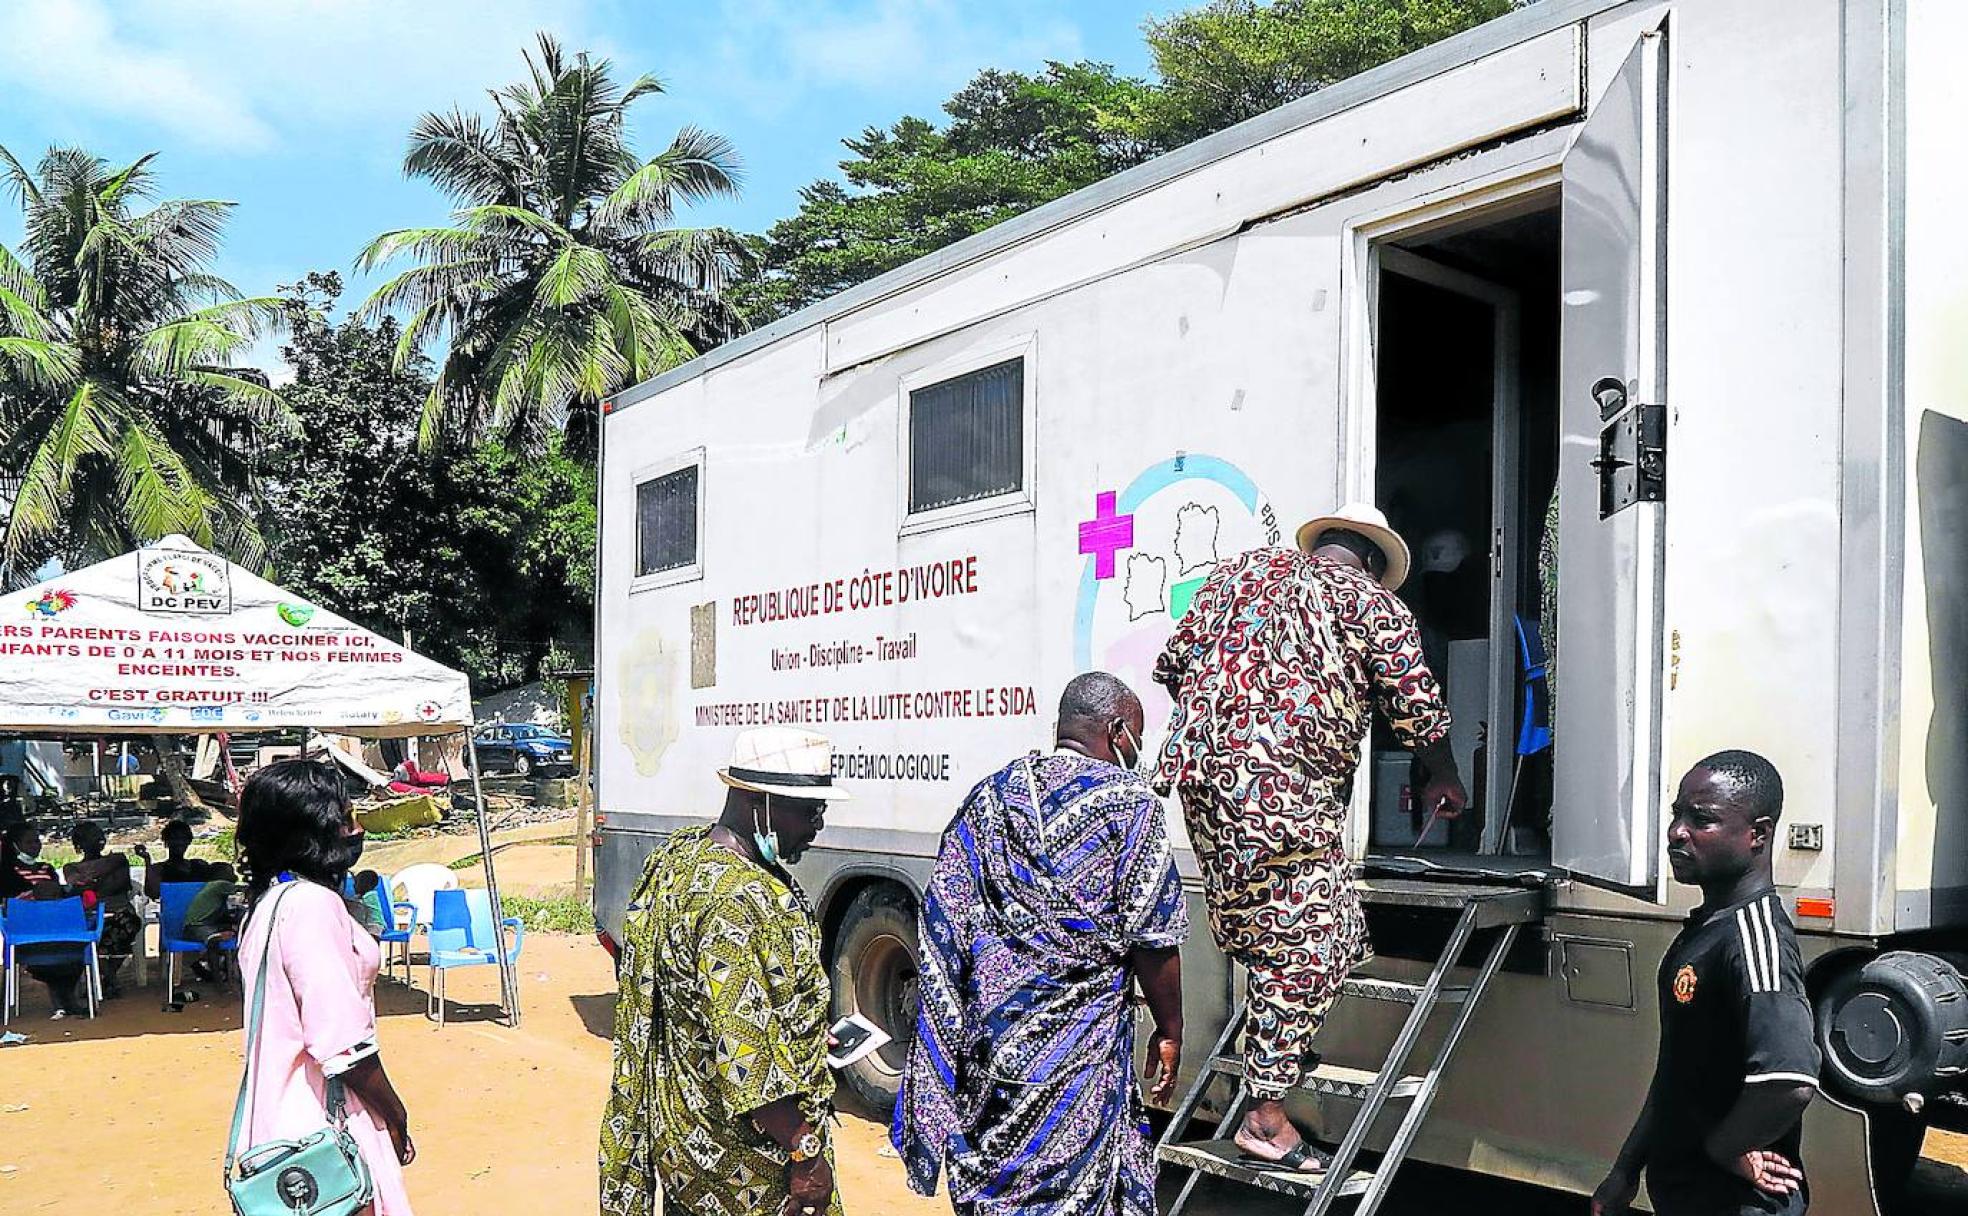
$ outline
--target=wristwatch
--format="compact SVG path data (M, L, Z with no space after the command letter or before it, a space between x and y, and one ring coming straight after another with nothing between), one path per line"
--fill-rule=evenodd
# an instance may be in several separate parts
M789 1159L793 1164L801 1164L821 1156L823 1152L823 1142L818 1132L810 1130L798 1139L790 1152Z

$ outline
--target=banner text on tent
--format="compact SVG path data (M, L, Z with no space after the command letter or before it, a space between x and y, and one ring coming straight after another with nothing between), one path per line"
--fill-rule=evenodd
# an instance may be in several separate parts
M104 628L43 623L36 625L0 625L0 656L112 660L118 677L175 681L238 680L247 674L242 668L247 665L289 663L403 663L403 652L382 648L372 635L319 630L286 634L224 630ZM266 701L266 694L214 689L205 684L186 687L100 687L87 689L84 695L91 703L222 704Z

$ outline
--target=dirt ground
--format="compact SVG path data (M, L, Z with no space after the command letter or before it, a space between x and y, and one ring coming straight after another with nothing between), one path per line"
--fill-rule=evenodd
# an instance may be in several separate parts
M528 933L521 970L525 1023L517 1032L495 1022L496 972L490 967L453 973L451 1019L442 1031L424 1018L423 972L414 990L388 980L378 986L380 1036L386 1065L409 1108L419 1156L407 1179L419 1216L590 1211L596 1188L595 1131L605 1098L614 985L611 964L591 938ZM71 1211L78 1201L106 1201L119 1216L164 1216L225 1210L218 1182L220 1156L238 1076L240 1005L236 992L215 992L176 1015L160 1011L155 987L109 1004L97 1020L48 1021L45 991L28 981L22 1016L13 1028L30 1035L28 1044L0 1049L0 1213ZM848 1212L898 1215L948 1213L947 1201L908 1194L879 1125L850 1115L838 1129L841 1190ZM1530 1216L1583 1211L1582 1200L1418 1168L1405 1172L1385 1213L1507 1210ZM570 847L518 842L498 853L502 889L543 897L571 887ZM414 860L449 861L469 853L476 843L416 841L374 850L364 863L386 872ZM1949 1164L1968 1167L1968 1138L1935 1133L1928 1137L1929 1174L1968 1179ZM1252 1216L1287 1209L1242 1191L1208 1194L1190 1210ZM1950 1202L1929 1210L1968 1213Z
M606 1092L614 982L608 958L591 939L537 934L527 937L522 968L524 1023L517 1033L495 1022L496 972L490 967L452 974L453 1013L442 1031L423 1017L424 996L397 983L379 983L380 1037L386 1066L410 1111L419 1158L407 1176L419 1216L590 1211L596 1190L595 1135ZM175 1015L159 1011L159 991L135 992L106 1006L98 1020L47 1021L46 993L30 983L18 1029L30 1034L29 1044L0 1049L0 1212L25 1213L72 1210L79 1199L107 1201L120 1216L166 1216L224 1210L218 1168L239 1066L240 1003L235 993L217 993ZM946 1206L907 1194L896 1162L879 1156L881 1128L850 1118L841 1126L840 1185L849 1211L947 1213Z

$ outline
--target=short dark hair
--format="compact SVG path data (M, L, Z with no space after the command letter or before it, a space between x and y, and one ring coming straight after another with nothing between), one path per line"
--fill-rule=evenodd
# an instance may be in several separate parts
M69 834L71 844L80 851L87 852L91 846L88 842L93 842L93 847L101 847L107 844L107 835L101 826L93 822L83 821L74 825Z
M1766 817L1775 822L1781 817L1784 800L1783 782L1778 770L1769 760L1754 752L1738 749L1718 751L1702 759L1695 767L1729 780L1746 802L1754 817Z
M1058 721L1063 726L1070 723L1091 723L1103 726L1124 715L1123 708L1129 700L1138 700L1125 682L1107 672L1093 671L1074 677L1063 689L1058 708Z
M1363 534L1345 528L1330 528L1320 533L1314 541L1313 550L1330 545L1341 547L1353 553L1363 561L1369 573L1377 577L1385 572L1388 566L1388 558L1380 546Z
M193 833L189 823L180 818L173 818L164 825L161 831L161 838L167 841L174 836L180 836L188 842L192 839Z
M298 758L277 761L260 769L248 779L241 793L235 835L239 859L255 898L264 893L282 871L338 888L343 873L335 867L349 811L347 794L339 773L324 763Z

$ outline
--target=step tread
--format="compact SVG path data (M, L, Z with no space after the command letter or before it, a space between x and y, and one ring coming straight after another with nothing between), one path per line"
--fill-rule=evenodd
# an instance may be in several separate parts
M1312 1092L1359 1099L1364 1097L1379 1076L1375 1071L1322 1062L1301 1080L1300 1088ZM1397 1079L1391 1088L1389 1097L1397 1099L1409 1098L1419 1092L1424 1080L1421 1076L1404 1076ZM1219 1056L1209 1062L1208 1067L1215 1072L1241 1078L1244 1074L1242 1059L1237 1057Z
M1307 1199L1314 1195L1324 1176L1319 1173L1268 1168L1260 1164L1241 1160L1242 1152L1231 1139L1159 1145L1158 1158L1162 1162L1233 1180L1270 1191ZM1373 1175L1370 1171L1355 1169L1338 1189L1341 1197L1362 1194L1372 1182Z
M1477 905L1477 928L1514 923L1529 923L1542 919L1548 900L1548 892L1543 888L1440 881L1412 878L1374 876L1358 879L1358 890L1363 901L1369 904L1393 905L1459 912L1471 904Z
M1410 1004L1417 1003L1423 990L1422 985L1373 977L1360 976L1347 979L1342 984L1342 993L1356 998ZM1469 988L1458 985L1446 985L1437 992L1436 1003L1445 1005L1456 1004L1467 999Z

